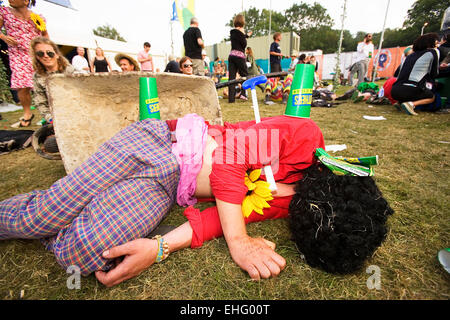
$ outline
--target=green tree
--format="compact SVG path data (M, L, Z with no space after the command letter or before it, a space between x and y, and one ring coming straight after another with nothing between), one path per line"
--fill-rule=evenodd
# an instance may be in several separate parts
M93 33L98 36L110 39L115 40L126 42L126 41L119 33L116 29L108 24L105 24L107 25L97 27L96 29L93 29Z
M329 27L331 28L334 23L333 19L327 14L327 9L323 7L318 3L314 2L311 6L306 3L294 4L289 8L285 12L285 16L287 20L288 27L293 31L300 35L301 35L303 30L309 30L314 28L316 29L320 29L324 27Z
M421 30L425 22L429 23L423 33L432 32L439 32L444 12L450 6L450 2L447 0L417 0L408 11L407 17L403 25L404 28L407 29L411 28L415 31L417 35L420 35Z
M5 101L6 102L12 102L12 95L10 89L9 83L5 67L2 60L0 58L0 103Z
M246 31L252 31L252 36L267 36L269 32L269 22L271 19L271 32L286 32L291 30L287 22L285 15L281 13L276 11L272 11L271 18L269 10L265 9L260 10L253 7L251 7L244 12L245 17L246 25L245 27ZM233 22L234 16L227 25L232 28L234 27ZM225 40L229 40L229 37L225 39Z

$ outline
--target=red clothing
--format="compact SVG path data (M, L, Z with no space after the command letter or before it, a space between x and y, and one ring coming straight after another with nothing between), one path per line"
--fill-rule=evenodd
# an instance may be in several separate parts
M239 122L235 124L226 123L222 126L210 125L208 133L215 138L218 145L213 156L212 171L210 175L210 183L215 197L230 203L241 204L248 191L244 183L245 172L261 168L269 163L272 165L275 181L282 183L294 183L302 178L302 170L307 168L316 161L314 154L317 148L325 148L323 136L318 126L310 119L281 116L262 119L261 123L257 124L253 121ZM217 207L212 207L202 211L189 206L184 213L190 222L193 232L191 248L199 247L206 241L223 235ZM253 212L249 217L244 219L246 223L287 217L289 204L293 196L276 198L268 203L272 206L263 210L264 216ZM258 153L265 145L268 150L274 150L272 155L270 151ZM238 143L244 135L248 137L243 145ZM169 127L174 128L173 122Z
M393 84L396 82L397 78L393 77L391 77L384 83L383 87L384 91L384 95L392 104L396 104L397 102L394 98L393 100L391 93Z
M254 121L240 122L233 124L225 123L224 128L220 126L210 126L209 133L213 135L218 145L213 155L212 171L209 177L213 194L217 198L223 201L236 204L241 204L248 190L244 183L245 173L249 171L261 168L270 163L274 174L275 181L282 183L294 183L302 178L301 170L305 169L315 162L314 152L318 148L325 148L323 136L318 126L310 119L285 116L278 116L264 119L258 124Z
M188 219L193 230L191 245L191 248L197 248L202 246L203 242L216 238L221 237L223 233L217 208L216 206L208 208L202 211L191 206L184 210L184 214ZM288 196L286 197L276 198L268 203L272 206L263 210L264 215L262 215L252 212L248 218L244 218L246 224L253 222L257 222L270 219L286 218L288 215L289 204L293 196Z
M278 116L269 118L263 118L262 122L246 121L233 124L226 122L223 126L217 125L208 125L208 134L212 136L218 144L213 156L212 171L210 175L210 182L214 196L223 201L240 205L249 190L243 182L246 172L261 168L270 163L273 170L275 181L288 184L296 182L302 178L302 170L306 169L316 161L314 154L317 148L326 149L322 133L317 125L310 119L285 116ZM190 222L193 232L191 247L193 248L201 246L203 242L223 235L217 207L212 207L202 211L189 206L184 213ZM268 203L272 206L263 210L264 216L253 212L249 217L244 219L246 223L287 217L289 204L293 196L276 198ZM176 129L177 120L169 120L167 123L171 132ZM264 146L268 151L264 153Z

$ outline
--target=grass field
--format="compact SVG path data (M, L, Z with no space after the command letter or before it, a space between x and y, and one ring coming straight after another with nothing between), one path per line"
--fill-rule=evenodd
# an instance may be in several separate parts
M388 221L390 229L387 239L368 262L365 268L356 274L344 276L331 275L310 267L302 260L290 238L286 222L282 220L257 223L248 226L248 233L253 236L262 236L277 243L277 252L287 259L287 267L278 278L254 282L232 261L223 237L209 242L199 249L186 249L175 253L162 263L151 267L136 278L109 289L98 283L93 275L81 279L81 290L68 290L66 283L69 276L56 262L51 253L47 252L39 242L26 240L0 241L0 299L7 299L137 299L261 299L270 300L301 299L450 299L450 276L438 263L437 254L439 250L450 246L449 199L449 180L450 116L446 115L423 113L413 117L399 112L392 106L370 106L364 103L355 104L348 102L335 108L312 108L311 118L322 128L326 144L347 144L347 149L333 155L354 156L379 155L380 165L375 168L375 180L395 211ZM0 200L36 189L47 188L65 174L62 162L46 160L38 156L31 148L0 156ZM224 121L253 120L251 101L230 104L220 98ZM381 273L381 290L369 289L366 282L370 276L365 269L371 265L379 266ZM176 225L186 222L181 209L175 206L163 223ZM0 129L5 130L21 116L20 112L2 113L4 120L0 120ZM274 116L285 112L281 103L270 106L261 106L261 116ZM373 121L363 119L363 115L384 116L387 120Z

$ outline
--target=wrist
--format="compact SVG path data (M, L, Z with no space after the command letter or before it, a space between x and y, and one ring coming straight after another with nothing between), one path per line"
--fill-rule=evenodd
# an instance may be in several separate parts
M158 235L151 239L157 241L157 253L155 262L157 263L161 262L166 259L169 255L170 253L170 249L168 244L164 239L164 238L159 235Z

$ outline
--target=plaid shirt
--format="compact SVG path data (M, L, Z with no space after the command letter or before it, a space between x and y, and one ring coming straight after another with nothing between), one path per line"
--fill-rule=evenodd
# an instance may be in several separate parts
M87 275L97 270L108 269L110 262L101 256L103 251L110 248L147 235L156 227L170 209L175 200L179 174L179 167L175 157L171 152L171 142L169 129L165 121L150 119L131 124L101 146L99 150L69 175L59 180L47 190L30 192L0 202L0 239L18 238L41 239L47 249L54 253L59 264L65 268L72 265L80 267L82 274Z

